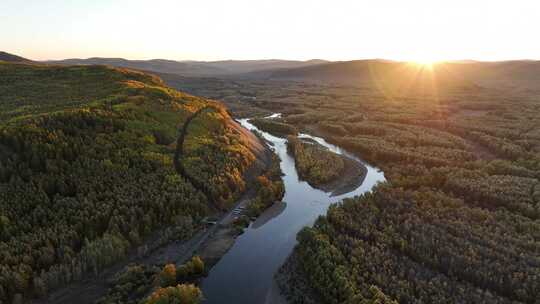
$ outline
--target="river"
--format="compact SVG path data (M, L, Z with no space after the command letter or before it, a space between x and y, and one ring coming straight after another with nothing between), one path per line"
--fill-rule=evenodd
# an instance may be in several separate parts
M248 119L240 119L240 123L245 128L259 131L267 141L273 143L272 148L281 160L280 165L284 175L285 194L282 203L278 203L267 210L240 235L233 246L211 270L208 277L203 280L201 286L205 299L204 304L222 303L250 304L275 302L276 288L273 280L273 276L292 251L296 242L296 235L305 226L312 225L319 215L324 215L331 204L346 198L356 196L371 190L377 183L385 180L383 172L337 146L328 143L322 138L300 133L299 137L312 139L336 153L341 154L364 164L367 168L367 173L364 181L359 187L347 193L337 196L332 196L328 193L314 188L304 181L300 181L295 166L294 158L287 153L286 139L274 136L259 129L250 123ZM280 117L278 113L268 117L270 118Z

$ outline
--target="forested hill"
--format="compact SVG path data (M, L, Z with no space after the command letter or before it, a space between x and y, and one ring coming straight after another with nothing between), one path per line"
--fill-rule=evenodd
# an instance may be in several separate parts
M46 63L64 65L106 65L149 71L153 72L195 77L206 77L227 76L271 69L290 68L302 67L320 64L326 62L322 60L314 60L302 61L273 59L265 60L234 60L212 61L179 61L163 59L139 60L132 60L121 58L107 58L93 57L95 58L79 59L75 58L55 61L48 61Z
M309 81L353 85L376 88L389 93L419 91L434 92L461 89L474 89L478 87L474 79L465 78L459 72L442 65L424 66L412 63L381 60L357 60L353 61L333 62L303 67L256 72L251 74L253 78L263 77L267 79L280 80Z
M6 52L0 51L0 61L11 62L27 63L31 63L31 60L15 55L11 54Z
M182 93L166 87L158 77L138 72L101 66L61 67L0 63L0 185L0 303L10 303L14 300L43 296L51 290L100 271L126 255L129 249L139 246L151 233L174 224L177 238L190 236L198 220L211 212L212 206L228 207L245 188L244 172L256 163L262 147L254 136L241 130L221 104ZM184 144L183 166L192 178L210 185L207 194L195 188L186 178L175 171L173 160L178 129L188 117L201 108L212 104L212 109L198 116L190 123Z
M456 91L456 89L466 89L474 91L480 87L484 88L528 90L539 90L540 61L524 60L492 62L462 61L454 61L437 63L432 65L424 65L407 62L374 59L372 60L359 60L335 62L330 62L307 66L257 71L243 75L245 78L296 81L341 84L375 88L392 93L433 92L437 94L447 91Z

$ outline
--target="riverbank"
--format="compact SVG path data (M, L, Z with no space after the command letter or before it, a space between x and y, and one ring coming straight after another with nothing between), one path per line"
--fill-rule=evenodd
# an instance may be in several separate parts
M363 182L367 174L367 169L364 165L353 160L346 156L340 155L343 160L344 164L344 169L339 176L335 179L329 182L319 186L318 188L326 192L330 192L332 197L341 195L352 191L360 186Z
M151 266L159 266L169 263L182 264L196 254L208 256L210 260L209 266L216 262L234 243L234 239L242 232L237 228L234 233L223 233L221 229L229 229L237 215L234 211L245 205L256 196L255 192L250 190L255 182L257 177L262 174L270 167L272 160L272 152L269 147L234 121L231 126L240 134L250 133L250 140L258 143L252 142L253 151L257 157L253 164L244 174L244 179L247 183L246 190L234 204L233 208L226 212L215 210L212 217L217 219L217 224L209 226L202 222L194 223L190 220L188 226L176 227L168 227L154 232L141 243L138 247L130 249L124 258L103 270L97 275L87 275L80 281L74 282L64 287L51 292L45 299L32 299L29 303L40 304L69 304L73 303L84 304L92 304L105 295L109 288L109 281L118 273L124 270L128 265L135 264ZM216 251L210 244L215 241L227 244ZM175 237L178 230L182 231L182 238Z
M288 136L287 150L295 159L295 166L301 179L306 181L313 187L332 194L330 196L336 196L347 193L359 187L365 179L367 172L366 166L361 163L342 154L335 153L315 140L304 137Z
M305 134L298 134L303 138L309 138L336 154L342 155L359 164L366 167L365 175L359 174L361 178L358 186L350 182L346 183L349 191L343 188L345 193L332 195L333 194L316 188L299 178L294 159L287 151L287 139L262 131L245 119L240 119L241 124L246 128L253 131L258 131L264 139L272 143L272 148L281 160L280 167L284 174L283 179L285 190L284 203L275 204L261 214L241 235L237 237L232 246L210 271L207 277L201 281L201 289L204 295L206 304L237 303L241 304L262 303L286 303L274 278L277 271L285 262L293 250L296 243L297 233L304 227L313 225L314 221L321 215L326 214L329 206L346 198L353 197L369 191L378 183L384 180L384 174L379 170L366 164L356 157L337 146L330 144L323 139Z
M153 253L145 260L135 260L136 263L147 263L151 265L170 263L181 265L194 255L202 256L210 275L200 280L207 304L228 302L243 303L286 303L274 275L287 259L294 246L297 232L303 227L311 225L318 216L325 213L329 205L346 197L357 195L370 190L372 186L385 177L375 168L368 166L365 174L342 174L352 178L340 178L336 184L340 184L332 194L314 188L305 182L299 180L292 157L287 154L285 138L269 137L267 133L261 133L266 140L273 143L272 148L281 160L280 166L284 173L283 180L286 186L285 201L290 203L276 202L267 209L245 230L236 224L236 219L246 212L249 203L256 195L252 183L237 202L234 208L217 219L214 225L205 226L196 232L194 237L185 242L177 242L169 244ZM321 138L311 137L313 141L318 142L332 152L343 156L353 163L347 163L346 168L363 167L363 163L335 146L328 144ZM49 303L74 303L85 304L73 296L70 301L59 302L55 301ZM252 178L262 175L260 171L249 173ZM106 287L107 278L102 276L100 284ZM343 193L335 193L339 187ZM73 293L82 292L74 288ZM250 126L243 121L244 127ZM357 168L349 172L357 172ZM271 153L266 145L267 152Z
M238 203L234 209L226 215L216 224L212 228L208 235L193 252L186 254L191 256L196 255L200 256L203 259L208 270L210 270L233 245L236 238L242 234L243 228L235 225L235 221L239 218L246 208L250 201L256 197L256 193L251 188L242 199ZM182 264L180 262L176 264Z

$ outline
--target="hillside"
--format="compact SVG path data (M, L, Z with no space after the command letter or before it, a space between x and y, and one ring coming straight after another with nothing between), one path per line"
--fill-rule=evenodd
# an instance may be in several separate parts
M257 138L240 128L221 104L179 92L164 86L160 78L139 72L102 66L40 66L21 64L0 63L0 228L0 302L8 303L23 298L40 297L57 288L101 271L125 256L157 231L169 227L175 227L169 233L159 234L159 238L187 239L199 228L200 219L215 212L215 208L228 208L245 189L248 169L262 165L259 158L263 149ZM182 164L189 177L179 174L173 167L178 130L192 114L203 107L211 107L191 121L183 146ZM191 180L210 185L203 189L193 186Z
M30 63L31 61L31 60L15 55L11 54L6 52L0 51L0 61L10 62L17 63Z
M185 62L161 59L143 60L129 60L121 58L96 58L80 59L68 59L57 61L48 61L49 64L72 65L104 65L141 70L146 71L166 73L176 74L190 76L215 75L227 73L222 68L197 64L196 62Z
M420 91L432 92L436 86L437 90L460 89L467 88L471 89L478 88L475 83L439 66L429 67L408 63L380 60L358 60L356 61L335 62L304 67L255 72L245 76L270 80L286 80L341 84L375 88L392 93L397 93L413 91Z
M231 60L207 62L198 62L201 64L218 67L226 71L230 74L235 74L248 73L252 72L272 69L276 69L295 68L311 66L325 63L328 61L316 59L304 61L287 60L271 59L266 60Z
M447 68L463 75L468 79L473 80L481 85L493 87L513 88L518 87L529 89L540 89L540 61L526 60L518 60L514 61L488 62L482 62L446 63Z
M274 70L259 71L243 75L246 78L272 80L289 80L344 84L368 87L375 87L393 91L404 91L411 90L416 91L420 89L428 91L433 87L439 90L462 88L474 89L480 86L497 88L539 89L540 62L527 60L519 61L486 62L462 61L438 63L430 67L423 66L410 63L382 60L358 60L354 61L333 62L303 67Z
M135 69L160 73L174 74L186 76L226 76L263 70L285 68L293 68L314 65L325 62L321 60L298 61L288 60L236 60L214 61L177 61L161 59L143 60L129 60L121 58L89 58L87 59L69 59L57 61L49 61L46 63L66 65L108 65Z

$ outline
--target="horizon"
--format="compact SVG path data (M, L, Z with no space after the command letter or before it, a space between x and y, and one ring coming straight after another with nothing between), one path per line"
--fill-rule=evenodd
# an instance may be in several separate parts
M228 59L208 60L186 59L156 58L158 57L136 58L118 57L106 56L74 57L55 59L50 59L38 60L22 55L23 52L0 50L0 52L4 52L13 55L19 56L33 61L40 62L60 61L67 60L78 60L101 59L115 59L131 61L145 61L160 60L180 62L192 62L207 63L231 61L298 61L302 62L317 61L332 63L358 61L389 61L399 63L423 63L415 60L400 60L385 58L361 58L345 60L333 60L322 58L301 59L279 58L273 58L239 59ZM484 60L470 59L464 58L466 59L437 60L430 62L425 62L431 64L469 62L488 63L520 61L540 61L540 59L526 58L507 59L497 60Z
M460 61L464 60L485 61L540 60L540 43L534 41L534 29L540 27L540 4L530 1L509 4L502 1L477 1L471 4L464 0L441 3L419 0L404 3L389 0L373 3L362 1L299 1L292 3L282 0L275 2L238 0L225 3L210 0L177 2L164 0L148 5L143 0L109 2L102 0L85 3L75 3L62 0L44 2L7 0L0 4L0 34L3 38L2 50L38 61L96 57L147 60L155 58L183 61L261 60L279 58L283 60L307 60L315 58L332 61L362 60L376 58L397 61Z

